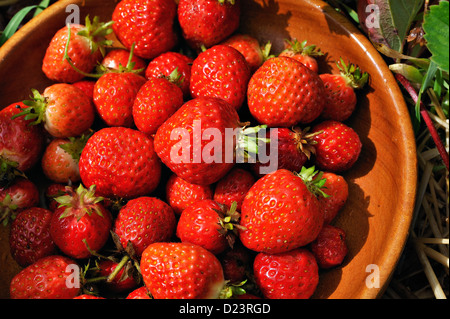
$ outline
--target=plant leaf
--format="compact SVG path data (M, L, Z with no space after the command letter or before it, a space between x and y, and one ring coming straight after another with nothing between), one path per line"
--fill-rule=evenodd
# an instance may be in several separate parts
M429 7L429 11L425 14L423 26L425 33L424 37L427 42L427 47L432 54L431 59L440 69L448 73L449 71L449 50L448 52L449 44L449 3L446 1L442 1L437 5L433 5Z

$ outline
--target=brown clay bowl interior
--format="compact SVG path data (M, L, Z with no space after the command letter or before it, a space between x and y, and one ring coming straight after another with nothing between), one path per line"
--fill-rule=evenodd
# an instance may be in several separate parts
M370 82L364 91L359 93L359 100L356 112L348 122L360 135L363 145L362 153L355 167L344 175L349 183L350 196L348 202L334 224L346 230L349 253L342 267L321 273L320 283L313 298L340 298L351 299L379 297L388 282L404 246L412 216L416 187L416 158L414 138L406 106L399 88L382 58L363 35L350 23L324 2L313 0L244 0L240 31L256 36L263 44L269 40L273 43L273 52L279 53L286 38L297 38L318 46L327 55L320 59L320 72L336 72L335 61L340 57L359 65L362 69L370 74ZM54 33L63 26L68 15L65 8L70 4L77 4L80 10L82 22L87 13L92 17L98 15L102 21L109 21L116 1L112 0L61 0L42 12L39 16L24 26L0 49L0 108L29 97L31 87L42 91L50 82L41 71L41 63L46 47ZM20 270L9 254L8 229L0 226L0 298L8 298L10 279ZM379 274L379 286L367 285L365 280Z

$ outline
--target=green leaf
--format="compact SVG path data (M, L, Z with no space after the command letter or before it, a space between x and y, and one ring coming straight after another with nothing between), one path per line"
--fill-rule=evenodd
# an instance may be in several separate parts
M431 59L440 69L448 73L449 71L449 3L446 1L442 1L437 5L433 5L429 7L429 11L425 14L423 26L425 33L424 37L427 42L427 47L432 54Z

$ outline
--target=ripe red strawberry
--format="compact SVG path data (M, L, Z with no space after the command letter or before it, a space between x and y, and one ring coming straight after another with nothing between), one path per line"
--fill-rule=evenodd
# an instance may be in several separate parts
M100 65L110 70L119 70L127 67L128 63L133 63L133 65L130 69L136 72L140 75L144 76L147 65L146 61L142 58L132 54L130 61L130 56L131 52L128 50L119 48L115 48L117 49L110 50L101 61ZM136 71L141 70L140 73Z
M146 82L145 78L128 70L123 72L108 72L101 76L96 82L94 89L93 98L95 106L100 117L108 126L114 126L133 127L133 104L137 94L142 85Z
M84 77L83 73L90 73L101 60L105 51L105 47L112 43L104 38L111 32L110 26L112 22L104 23L99 22L99 18L95 16L92 22L86 17L85 25L70 25L70 40L66 51L66 47L69 35L69 28L67 25L56 32L51 41L47 49L43 59L42 70L47 77L55 82L60 82L71 83L79 81Z
M180 87L176 83L175 79L173 83L170 78L160 77L162 78L150 78L139 90L132 106L132 116L135 124L138 129L148 135L155 134L158 128L177 110L183 105L183 93Z
M115 197L132 198L151 193L156 188L159 183L161 174L161 163L154 150L153 139L147 136L143 133L129 128L119 127L107 127L96 132L90 137L83 150L79 162L80 175L83 183L87 187L95 184L97 194L104 197Z
M127 295L126 299L153 299L148 291L147 287L143 286L134 290Z
M249 82L247 94L249 108L251 113L259 123L266 124L270 127L290 127L299 124L303 124L310 123L318 118L323 109L325 101L324 96L324 86L318 74L310 70L301 63L292 58L286 57L276 57L268 60L255 72Z
M236 201L236 210L239 211L241 210L241 206L246 194L253 184L254 184L255 180L254 176L249 172L241 168L235 167L225 176L217 182L214 192L214 200L231 208L232 203Z
M103 297L91 294L82 294L80 295L79 295L73 298L74 299L89 299L87 300L94 299L106 299Z
M239 51L245 58L249 66L252 74L266 61L274 55L270 55L271 45L269 41L263 48L257 39L248 34L235 34L221 42L221 44L229 45Z
M145 59L152 59L160 54L173 48L179 39L174 31L174 23L176 12L176 3L172 0L125 0L119 2L114 9L112 16L113 23L112 28L119 41L124 45L126 49L130 50L133 44L135 44L134 54Z
M316 45L307 45L307 40L300 42L296 39L291 40L293 41L287 40L287 48L280 53L279 56L285 56L293 58L300 62L314 72L319 73L319 68L318 63L316 59L317 56L321 56L324 54L320 50L316 50Z
M255 281L266 299L307 299L311 297L316 289L319 281L318 265L312 253L305 249L299 248L290 251L278 254L272 254L260 253L255 257L254 264L254 271Z
M151 294L156 299L217 299L225 283L223 275L223 271L220 263L216 256L207 250L199 246L188 243L154 243L147 247L142 256L140 266L144 282Z
M209 185L217 181L221 178L232 168L234 164L232 160L226 158L225 146L218 150L207 150L210 152L206 154L204 150L209 145L210 139L202 139L203 132L207 129L216 129L222 134L216 138L220 141L215 141L220 146L225 145L225 127L233 129L240 127L239 117L235 109L222 99L202 97L194 99L187 102L165 122L159 128L155 136L155 150L162 161L171 171L190 183L205 185ZM206 161L205 156L212 156L213 158Z
M251 75L249 67L243 55L238 51L230 46L224 45L216 45L199 54L193 63L191 71L190 87L191 97L214 97L221 98L233 106L236 110L240 109L245 99L247 90L247 85Z
M68 137L79 136L88 130L94 122L95 114L94 106L88 96L80 89L70 84L58 83L47 87L44 91L42 95L36 90L32 89L33 96L32 100L28 100L23 102L27 107L14 117L25 116L25 119L33 119L32 125L36 125L42 123L49 134L55 137Z
M193 204L199 201L207 199L213 199L213 193L211 185L199 185L190 183L184 180L175 174L172 174L167 181L165 190L166 198L167 203L169 204L177 215L180 215L184 209Z
M17 176L8 186L0 187L0 220L7 224L10 219L14 219L15 215L22 210L39 205L39 190L36 184L27 178L21 176Z
M240 230L240 238L244 246L257 252L274 253L282 253L305 245L313 241L319 233L322 226L324 217L317 199L299 175L284 169L280 169L270 174L266 175L257 181L248 192L242 204L240 226L246 230Z
M54 212L59 205L59 203L54 199L56 198L67 194L66 191L66 186L68 186L69 185L58 183L50 183L46 188L44 193L46 206L50 211Z
M240 11L240 0L180 0L178 4L178 20L182 30L183 37L192 48L199 49L203 46L208 48L219 43L231 35L239 27Z
M235 229L234 224L238 222L239 218L239 214L236 210L236 206L228 208L227 206L221 205L211 199L207 199L195 203L183 210L178 221L176 232L177 237L183 242L189 242L200 246L210 251L216 255L223 252L228 247L232 246L235 240Z
M78 278L72 278L74 274L73 267L78 267L75 261L65 256L53 255L42 258L20 271L12 280L10 286L10 295L11 299L71 299L75 297L80 293L81 289L75 285L67 285L68 282L72 283Z
M276 136L270 136L271 132L267 132L267 138L271 139L265 146L271 150L266 150L266 154L277 154L277 165L273 165L270 161L266 163L257 162L252 164L252 168L255 173L261 176L279 169L285 169L296 172L299 172L301 169L307 162L315 151L311 133L310 135L307 128L303 130L298 127L292 128L277 128L276 132Z
M10 235L9 240L11 255L20 266L25 267L35 262L39 259L48 256L56 254L57 250L50 234L50 223L52 216L52 212L46 209L38 207L31 207L20 212L14 220L11 225Z
M117 234L123 247L126 248L129 242L131 242L136 256L140 257L147 246L155 242L169 241L172 237L174 233L176 225L176 220L175 215L171 207L161 200L154 197L143 196L130 200L125 206L121 208L114 224L113 232Z
M186 100L190 97L190 86L191 68L193 61L193 59L183 54L176 52L172 52L168 51L170 52L165 52L150 61L145 71L145 77L148 79L154 77L158 78L163 76L168 77L172 74L175 68L180 76L178 83L180 87L183 92L183 95Z
M104 245L108 239L112 223L112 217L110 212L101 204L102 197L95 197L95 187L91 187L87 190L81 185L75 190L70 187L66 188L66 194L55 199L61 205L54 211L50 226L50 233L53 240L60 250L68 256L77 259L87 258L91 256L91 251L99 251Z
M12 117L20 113L22 108L27 107L21 102L20 102L9 105L0 111L0 158L17 163L16 168L24 173L31 168L39 161L44 145L44 136L42 128L39 126L29 125L33 120L27 120L23 117L19 117L12 119Z
M318 199L324 213L324 224L330 224L334 219L345 204L348 198L349 191L348 190L348 184L344 177L331 172L324 172L321 177L326 180L323 186L323 192L329 196L319 196Z
M80 181L80 177L78 163L81 153L90 135L83 135L79 137L63 138L54 138L47 146L41 160L41 164L44 175L53 182L57 183L61 183L76 182Z
M316 166L324 171L339 172L350 169L355 163L359 157L362 146L358 133L350 127L338 121L330 120L318 123L311 129L311 133L315 134L313 139L316 143L314 146L316 150L315 157Z
M311 250L315 257L320 268L325 269L335 267L341 264L345 258L348 252L348 249L345 241L346 237L345 231L338 227L334 226L327 224L329 225L324 225L316 240L311 243Z
M126 265L118 271L115 275L113 279L102 282L101 286L108 291L116 293L120 293L125 292L137 287L138 284L136 280L130 272L133 267L128 267ZM107 277L107 278L113 274L118 266L120 267L119 263L111 260L102 260L97 263L98 269L99 267L98 274L101 277Z
M355 91L364 87L368 80L368 73L361 71L359 67L351 63L347 65L341 58L340 63L336 63L341 73L337 74L333 74L325 73L320 75L325 87L325 91L326 103L321 115L321 118L328 120L345 121L352 115L356 107L357 99Z

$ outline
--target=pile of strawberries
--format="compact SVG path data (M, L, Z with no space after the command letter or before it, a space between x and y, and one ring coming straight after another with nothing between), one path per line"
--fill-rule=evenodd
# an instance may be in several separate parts
M367 83L367 74L351 63L339 60L340 74L319 74L317 59L323 53L314 46L287 38L286 49L276 55L270 53L270 44L264 45L248 34L239 34L240 0L123 0L116 4L110 23L87 17L84 25L66 25L53 36L43 60L42 71L54 83L41 92L31 88L31 99L4 107L0 114L0 217L4 224L9 223L11 255L23 269L10 283L10 298L310 298L319 283L319 272L342 264L347 253L344 230L331 224L347 201L348 185L341 173L351 168L360 155L361 142L357 133L345 123L357 105L355 90ZM262 174L268 163L237 161L238 150L243 149L246 156L277 147L277 169ZM272 129L256 141L250 135L265 128ZM107 39L113 31L122 48ZM237 132L232 138L225 138L227 129ZM202 135L194 131L199 122Z

